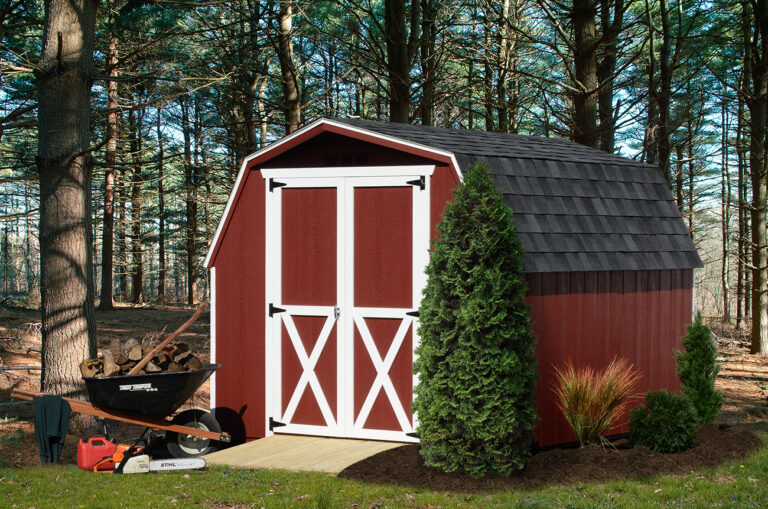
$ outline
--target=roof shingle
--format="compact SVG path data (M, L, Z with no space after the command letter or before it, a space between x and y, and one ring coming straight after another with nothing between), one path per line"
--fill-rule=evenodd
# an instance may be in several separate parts
M480 131L467 131L403 124L384 123L351 119L334 119L354 127L453 153L462 172L466 172L473 162L486 161L506 204L512 208L519 237L525 252L524 264L526 272L553 272L688 269L703 266L659 168L563 140Z

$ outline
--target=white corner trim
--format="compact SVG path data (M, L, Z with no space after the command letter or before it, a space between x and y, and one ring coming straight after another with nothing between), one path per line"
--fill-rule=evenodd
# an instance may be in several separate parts
M216 363L216 272L215 267L210 267L210 306L209 310L210 314L210 363ZM209 396L210 409L216 408L216 372L214 371L210 379L210 398Z
M210 267L214 250L218 244L224 225L231 212L234 200L242 184L247 167L250 161L278 148L293 139L321 125L330 125L351 132L361 133L374 138L406 147L416 148L440 156L449 158L459 179L463 181L463 175L454 154L448 151L412 142L392 136L386 135L333 120L322 118L312 123L244 158L237 176L236 180L218 224L204 261L204 266Z

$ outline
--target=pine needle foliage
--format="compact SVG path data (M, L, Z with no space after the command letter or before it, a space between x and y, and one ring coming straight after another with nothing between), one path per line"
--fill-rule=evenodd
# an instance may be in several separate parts
M677 372L682 384L682 395L688 398L696 411L699 421L704 422L710 422L714 420L723 402L723 396L721 392L715 390L715 380L720 367L716 361L717 351L709 329L703 322L701 314L697 313L693 323L687 326L687 335L681 339L685 350L676 352Z
M577 369L570 360L562 369L554 368L558 385L555 389L559 407L578 439L581 447L590 444L604 444L606 440L603 435L616 426L624 411L634 396L640 375L639 371L625 358L615 358L604 370L599 371L587 366Z
M448 204L439 227L440 236L433 246L430 263L426 270L428 278L420 308L420 343L413 369L419 377L414 405L419 421L420 451L427 464L449 472L459 471L477 477L489 474L509 475L525 466L532 444L533 430L538 419L533 393L537 379L534 338L529 311L524 302L526 286L522 270L522 249L517 239L511 210L504 205L484 163L476 163L469 171L462 185L455 190L453 202Z

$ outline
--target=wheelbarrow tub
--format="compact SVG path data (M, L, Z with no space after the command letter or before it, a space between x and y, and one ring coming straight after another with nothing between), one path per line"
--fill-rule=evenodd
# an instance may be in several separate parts
M189 398L211 375L221 365L217 364L205 364L201 369L190 371L168 372L95 378L84 378L90 401L95 407L150 416L167 416L171 414Z

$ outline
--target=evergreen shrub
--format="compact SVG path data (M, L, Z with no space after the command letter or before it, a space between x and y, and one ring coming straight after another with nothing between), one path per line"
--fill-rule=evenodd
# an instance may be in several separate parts
M690 400L700 421L705 422L713 421L723 402L723 394L714 388L719 366L716 361L717 351L709 329L703 322L701 314L697 313L694 322L687 326L687 335L681 339L685 350L676 352L677 372L682 384L682 394Z
M696 413L688 398L663 390L653 392L647 392L645 399L646 407L640 406L634 409L630 414L630 433L635 446L646 446L652 450L662 453L678 453L694 447L694 436L697 426Z
M476 163L469 171L462 185L455 190L453 202L447 204L426 272L428 277L420 308L420 344L413 370L420 376L413 407L418 415L421 453L427 464L448 472L461 471L477 478L489 473L507 475L524 467L530 454L534 428L538 418L533 393L537 378L533 336L529 311L524 302L526 287L523 271L522 249L517 239L511 210L504 205L484 163Z

